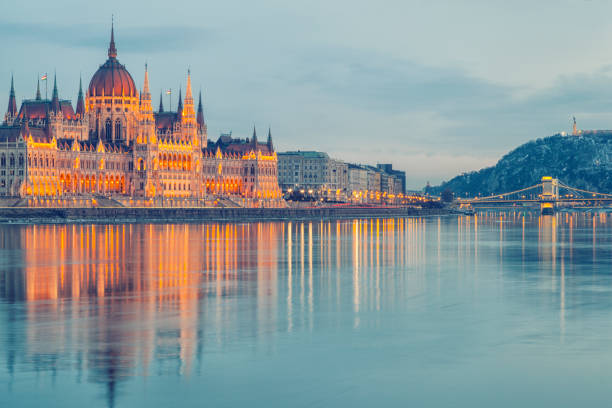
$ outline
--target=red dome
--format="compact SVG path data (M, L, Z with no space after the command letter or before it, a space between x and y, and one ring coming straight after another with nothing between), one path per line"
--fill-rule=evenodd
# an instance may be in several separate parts
M118 62L116 58L111 57L99 68L90 81L88 92L89 96L99 96L103 95L108 96L120 96L137 97L137 89L133 79L123 65Z

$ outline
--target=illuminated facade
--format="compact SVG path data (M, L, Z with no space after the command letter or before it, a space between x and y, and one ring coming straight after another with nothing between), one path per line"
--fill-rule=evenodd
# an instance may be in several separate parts
M26 198L29 205L51 205L98 204L101 199L110 199L122 205L198 205L223 202L227 205L251 205L272 206L281 204L277 173L277 158L269 131L267 143L258 143L255 131L251 140L232 139L223 142L209 143L201 98L196 109L191 87L191 77L188 73L184 100L180 92L177 112L165 112L161 103L157 113L153 110L147 70L145 66L143 88L138 90L130 74L118 60L112 29L107 61L93 75L85 94L80 87L75 111L70 101L59 99L56 80L51 99L42 99L38 88L34 99L24 100L18 111L12 80L8 107L4 122L0 127L0 196Z

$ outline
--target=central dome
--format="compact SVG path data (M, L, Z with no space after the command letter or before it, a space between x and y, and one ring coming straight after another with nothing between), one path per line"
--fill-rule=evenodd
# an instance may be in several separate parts
M138 97L137 90L133 78L123 65L116 59L117 52L114 40L114 29L111 29L111 39L108 54L108 59L96 72L91 79L88 90L89 97L96 96L115 96Z

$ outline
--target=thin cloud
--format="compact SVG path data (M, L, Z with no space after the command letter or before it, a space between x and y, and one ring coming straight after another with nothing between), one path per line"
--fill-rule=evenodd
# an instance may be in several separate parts
M65 26L53 24L13 22L1 21L0 26L0 34L5 40L13 43L20 42L50 43L68 48L74 47L91 48L99 49L109 42L109 27L94 26L79 24ZM118 47L122 51L133 53L145 53L149 54L164 53L189 50L195 45L205 43L203 40L209 41L213 31L200 27L170 26L164 25L163 27L151 26L116 28L115 33Z

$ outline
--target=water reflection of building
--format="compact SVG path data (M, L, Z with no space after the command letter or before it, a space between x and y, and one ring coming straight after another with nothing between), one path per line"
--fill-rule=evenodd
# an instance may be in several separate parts
M422 292L426 283L426 233L436 233L424 219L372 219L362 220L235 224L217 223L198 225L75 225L9 226L0 228L0 250L11 255L6 264L0 264L0 298L19 306L3 318L12 337L6 352L6 364L10 372L38 371L47 372L77 371L77 377L105 386L109 406L120 396L126 379L133 376L161 374L187 376L200 372L204 350L227 347L245 336L256 339L257 346L269 350L274 349L276 332L312 331L317 324L315 311L321 308L338 311L338 324L344 311L355 315L352 324L359 326L362 314L379 311L400 299Z
M281 226L274 224L210 224L206 225L93 225L31 226L0 228L0 249L21 256L8 260L13 267L0 269L0 296L7 301L24 304L14 316L6 316L8 328L16 334L23 329L23 337L14 336L15 345L8 348L7 363L9 372L13 372L15 364L24 364L34 370L61 370L67 361L78 361L77 370L85 372L89 381L106 384L108 399L113 401L117 384L126 377L138 374L148 375L151 365L164 372L189 375L201 349L202 333L199 323L203 303L209 297L218 301L227 297L235 297L246 289L239 280L256 279L260 298L268 297L275 290L276 258L268 256L265 260L237 254L256 254L263 250L270 256L269 248L279 242L273 239ZM221 335L225 326L234 323L229 309L217 316ZM257 269L256 275L238 273Z

